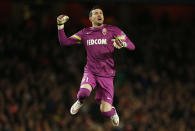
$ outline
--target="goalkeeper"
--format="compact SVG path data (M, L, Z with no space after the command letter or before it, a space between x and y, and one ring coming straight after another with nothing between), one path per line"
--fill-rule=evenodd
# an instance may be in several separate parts
M114 90L113 82L115 74L114 63L114 47L118 49L125 48L130 50L134 50L135 48L134 44L130 40L125 34L122 30L115 26L103 24L104 20L103 10L99 7L95 7L91 9L89 15L89 19L92 23L92 27L86 28L83 29L70 37L67 37L64 31L64 23L68 22L69 17L65 15L61 15L57 17L58 31L58 36L60 44L65 46L69 46L82 43L85 47L87 54L87 63L84 68L83 76L77 96L77 101L71 106L70 112L72 115L76 114L83 105L86 98L90 96L91 91L97 86L97 89L95 98L100 106L100 110L102 115L111 119L113 126L119 126L119 117L117 113L115 108L112 106L113 102Z

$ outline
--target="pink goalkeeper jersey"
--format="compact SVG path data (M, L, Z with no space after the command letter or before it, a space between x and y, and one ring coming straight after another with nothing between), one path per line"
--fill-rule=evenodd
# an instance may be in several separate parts
M62 30L58 30L58 36L60 44L63 45L68 46L82 43L85 47L87 54L87 63L85 67L85 71L89 71L95 75L100 76L108 77L113 76L115 76L114 61L114 48L113 44L112 39L121 39L125 42L127 43L127 48L131 50L134 50L135 48L134 44L133 44L123 31L118 28L119 27L104 24L103 26L99 27L98 28L94 27L85 28L68 38L66 36L63 29Z

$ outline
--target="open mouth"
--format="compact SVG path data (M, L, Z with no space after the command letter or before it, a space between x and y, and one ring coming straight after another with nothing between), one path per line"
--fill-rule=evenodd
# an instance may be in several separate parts
M103 18L98 18L99 21L103 20L101 19Z

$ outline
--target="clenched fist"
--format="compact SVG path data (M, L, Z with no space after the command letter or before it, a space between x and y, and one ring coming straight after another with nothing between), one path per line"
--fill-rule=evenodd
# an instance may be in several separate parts
M58 15L57 20L58 30L60 30L64 28L64 24L69 20L69 17L67 15L63 14L59 16Z

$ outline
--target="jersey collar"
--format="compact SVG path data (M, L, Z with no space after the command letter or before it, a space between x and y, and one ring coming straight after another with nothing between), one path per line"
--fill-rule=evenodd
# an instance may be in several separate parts
M103 29L105 26L105 24L104 24L100 27L90 27L91 30L95 30L94 31Z

